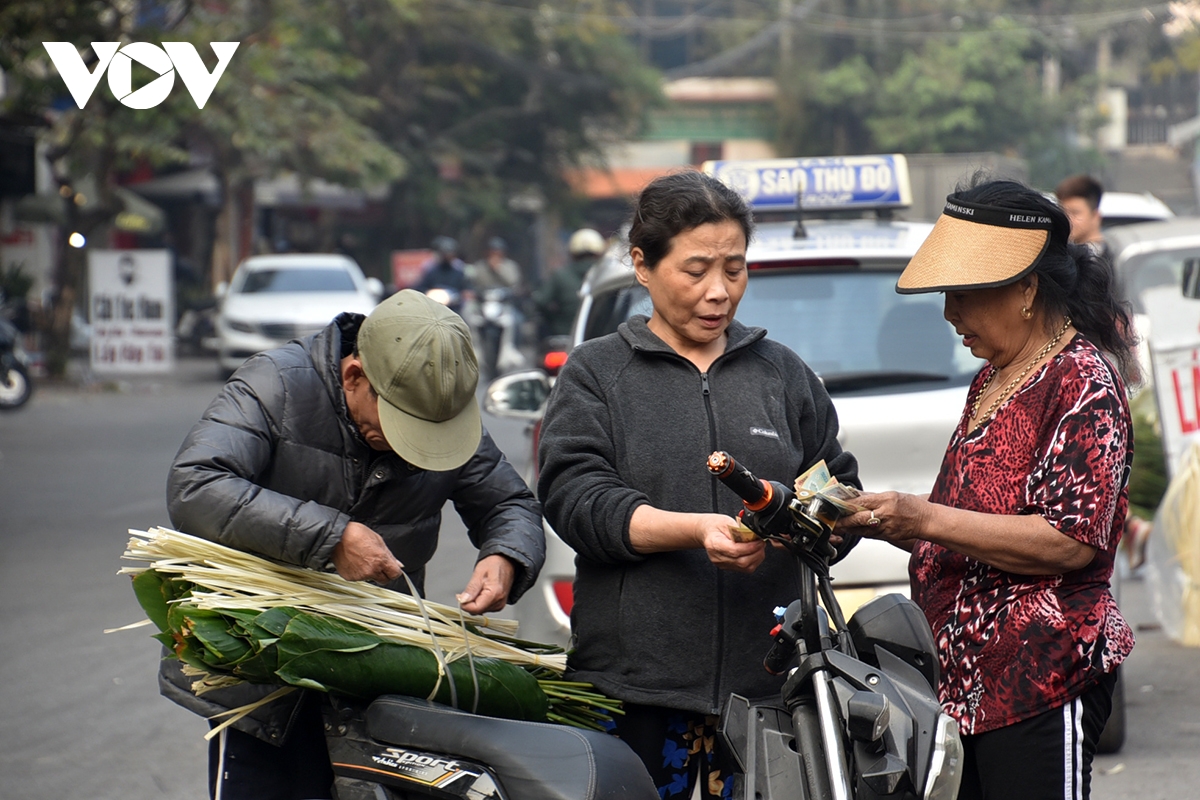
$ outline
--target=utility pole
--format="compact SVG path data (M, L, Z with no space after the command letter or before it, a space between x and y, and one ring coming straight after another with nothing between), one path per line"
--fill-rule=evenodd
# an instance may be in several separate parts
M793 0L779 0L779 19L781 25L779 39L779 59L781 68L786 71L791 65L793 43L792 32L792 26Z

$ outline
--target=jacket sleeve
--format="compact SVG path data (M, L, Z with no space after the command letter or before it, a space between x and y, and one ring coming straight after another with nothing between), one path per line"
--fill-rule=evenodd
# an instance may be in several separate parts
M514 603L534 584L545 559L545 543L540 504L517 472L504 456L485 429L477 452L460 471L451 499L457 512L466 524L471 541L479 550L479 559L496 554L507 556L518 567L508 601Z
M587 368L583 354L577 347L557 379L543 420L538 454L540 469L538 492L547 519L558 535L582 557L605 564L641 561L645 557L633 550L629 535L630 519L638 506L649 503L648 497L625 483L616 471L616 454L610 426L610 416L598 379Z
M791 386L802 387L797 393L798 407L793 413L799 422L805 462L801 468L802 472L824 458L831 475L840 482L862 488L857 471L857 460L852 454L842 449L838 440L839 426L836 409L824 386L811 368L797 357L797 372L788 379ZM845 538L833 563L843 559L860 539L856 536Z
M167 504L172 525L181 531L286 563L318 569L324 568L351 517L315 502L301 500L262 488L261 479L270 467L279 432L283 384L274 362L264 355L252 358L229 380L184 441L170 469L167 486Z

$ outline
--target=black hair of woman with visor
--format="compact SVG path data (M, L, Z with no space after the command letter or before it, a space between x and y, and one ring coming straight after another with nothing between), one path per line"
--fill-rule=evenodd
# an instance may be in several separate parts
M884 540L911 552L912 596L926 614L939 648L941 702L963 732L966 762L960 798L1087 798L1092 758L1111 708L1116 668L1132 650L1133 635L1109 591L1116 549L1127 511L1127 483L1132 455L1132 424L1122 375L1131 369L1130 312L1115 298L1112 271L1085 246L1069 244L1070 223L1062 209L1038 192L1011 181L979 182L950 196L932 232L901 275L897 292L943 292L946 318L973 354L988 361L975 378L931 494L923 497L892 492L863 495L857 502L869 508L838 523L843 530Z
M539 492L547 520L577 554L572 630L576 646L568 661L569 676L589 682L626 704L614 730L643 759L663 797L689 797L698 778L705 797L720 797L732 775L712 753L716 719L731 691L750 698L778 696L783 680L764 671L760 657L770 648L774 609L800 593L794 561L785 551L735 539L740 498L718 486L704 465L713 450L727 449L759 475L788 483L822 458L840 481L858 485L856 461L839 447L836 412L821 382L794 352L733 318L747 286L746 248L752 233L751 213L742 197L715 178L696 172L680 172L651 181L637 199L629 235L631 263L652 304L651 316L634 315L613 334L578 345L554 385L541 431ZM843 554L851 542L838 540Z

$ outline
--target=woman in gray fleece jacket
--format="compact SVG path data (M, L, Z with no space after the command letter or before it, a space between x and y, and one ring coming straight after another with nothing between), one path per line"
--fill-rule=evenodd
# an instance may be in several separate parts
M838 446L836 412L820 381L793 351L733 319L747 283L746 247L752 231L750 212L742 198L718 180L694 171L657 178L639 196L628 240L637 278L649 291L653 316L631 318L617 333L581 344L573 351L554 388L541 432L539 493L548 521L577 554L572 626L576 647L568 663L573 675L626 702L626 712L614 729L640 755L664 797L689 797L698 776L706 796L720 796L730 772L712 758L715 719L732 691L750 697L777 695L783 681L766 673L761 662L771 643L772 611L799 595L793 557L762 542L738 543L731 535L740 501L706 472L706 458L715 449L727 450L761 477L788 482L822 458L839 480L857 485L857 462Z

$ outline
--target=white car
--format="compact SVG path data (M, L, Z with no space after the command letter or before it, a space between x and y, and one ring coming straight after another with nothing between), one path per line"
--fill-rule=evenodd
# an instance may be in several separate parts
M1130 224L1171 219L1176 215L1164 202L1149 192L1141 193L1106 191L1102 194L1099 208L1102 228L1106 230Z
M215 324L217 357L221 371L227 374L238 368L249 356L321 330L342 312L370 313L382 298L384 286L377 278L366 278L354 259L338 254L280 254L250 257L239 266L226 291L218 290L220 305Z

